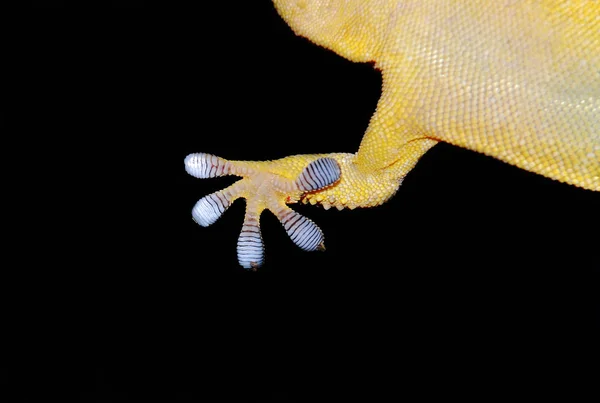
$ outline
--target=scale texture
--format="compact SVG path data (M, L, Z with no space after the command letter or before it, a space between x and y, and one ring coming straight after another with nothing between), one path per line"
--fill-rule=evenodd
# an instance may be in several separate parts
M295 32L354 61L373 62L383 73L383 91L375 114L361 144L356 163L371 169L382 169L400 163L412 166L431 142L443 141L483 153L530 171L587 189L600 190L600 0L519 0L452 1L448 0L413 1L391 1L275 0L276 7Z

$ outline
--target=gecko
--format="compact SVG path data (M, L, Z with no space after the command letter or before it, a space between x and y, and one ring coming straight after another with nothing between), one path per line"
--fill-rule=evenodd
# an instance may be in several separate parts
M324 250L324 234L314 222L287 206L298 202L338 209L378 206L386 202L397 192L405 177L430 148L441 142L475 151L566 184L600 192L600 0L504 0L482 1L439 0L419 1L393 0L273 0L274 7L293 32L354 62L369 62L382 73L381 95L357 152L297 155L270 161L232 161L206 153L191 153L184 158L184 169L194 177L206 179L230 174L243 178L226 188L201 198L192 209L192 218L203 227L213 224L237 198L246 199L245 217L237 244L237 258L243 268L255 270L264 263L264 247L260 227L260 214L267 209L276 216L293 242L305 251Z

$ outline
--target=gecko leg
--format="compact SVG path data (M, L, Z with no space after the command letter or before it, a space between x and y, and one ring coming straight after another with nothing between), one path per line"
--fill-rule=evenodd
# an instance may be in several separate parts
M229 161L204 152L187 155L184 161L186 171L191 175L198 178L209 178L227 175L235 175L243 178L224 189L208 195L199 200L192 210L192 217L199 224L205 227L214 223L237 198L246 198L246 211L237 246L238 261L243 268L255 270L264 263L264 248L260 228L260 214L266 209L274 213L284 227L289 237L297 246L306 251L323 250L323 233L314 222L289 208L286 204L298 202L303 196L331 186L340 180L341 170L337 160L328 156L308 155L287 157L280 160L263 162Z

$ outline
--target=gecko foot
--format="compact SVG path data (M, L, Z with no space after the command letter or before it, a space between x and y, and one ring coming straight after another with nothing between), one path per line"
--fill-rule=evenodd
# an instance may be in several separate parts
M192 210L192 217L199 224L205 227L214 223L237 198L246 198L246 209L244 221L237 245L237 254L240 265L247 269L255 270L264 263L264 248L260 228L260 215L264 209L269 210L279 219L291 240L300 248L307 251L324 250L323 233L315 223L288 207L287 204L298 202L305 194L329 187L340 179L341 172L339 164L334 158L312 155L293 156L274 161L259 162L243 161L229 161L210 154L196 153L187 156L184 161L186 171L191 175L198 178L209 178L230 175L239 176L243 178L227 188L208 195L199 200Z

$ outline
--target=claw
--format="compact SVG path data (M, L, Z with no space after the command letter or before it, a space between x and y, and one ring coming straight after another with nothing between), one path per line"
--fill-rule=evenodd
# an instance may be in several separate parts
M198 153L188 155L184 160L186 172L197 178L209 178L227 175L237 175L245 178L227 188L204 197L198 201L192 210L192 217L200 225L205 227L215 223L227 209L237 198L242 197L248 199L244 221L237 245L238 261L243 268L255 270L264 263L264 247L261 234L259 220L261 212L265 209L271 210L279 219L291 240L304 251L325 250L323 233L315 223L286 206L288 202L297 201L303 193L316 191L331 185L339 180L341 173L340 166L334 158L324 157L314 159L304 167L300 173L290 175L289 171L281 171L281 165L268 164L283 164L289 160L297 173L300 166L292 164L295 160L284 159L279 161L263 163L252 163L237 161L228 161L210 154ZM288 178L297 175L294 179Z

